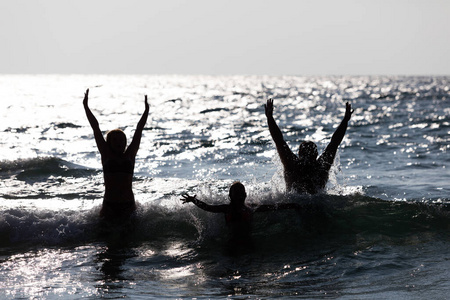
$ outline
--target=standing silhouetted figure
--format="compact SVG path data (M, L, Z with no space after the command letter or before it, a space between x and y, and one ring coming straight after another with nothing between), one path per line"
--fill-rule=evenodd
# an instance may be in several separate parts
M281 132L273 117L273 100L270 98L265 106L265 112L270 132L276 146L280 158L284 168L284 176L287 190L302 193L315 194L324 189L328 180L329 171L333 163L338 148L344 136L353 111L350 104L346 102L346 110L344 118L334 133L330 142L322 154L317 159L318 153L316 144L310 141L305 141L300 144L298 152L298 156L293 153L285 141Z
M132 141L128 147L125 134L122 130L116 129L108 132L105 140L101 131L97 120L88 106L88 102L89 88L85 94L83 102L84 108L89 122L93 130L96 143L101 156L101 160L103 168L105 191L102 208L100 214L108 220L112 220L119 219L130 216L136 209L135 200L132 188L132 184L136 154L137 154L139 147L143 130L149 113L149 106L147 102L147 96L145 96L145 110L140 120L137 125Z

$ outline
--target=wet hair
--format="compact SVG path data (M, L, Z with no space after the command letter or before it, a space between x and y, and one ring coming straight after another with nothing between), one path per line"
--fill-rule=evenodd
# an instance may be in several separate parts
M240 200L243 202L244 202L246 197L246 193L244 185L241 182L237 181L233 183L230 188L229 193L230 200L234 199L235 200ZM239 194L244 196L243 199L237 199L232 197L233 193L234 195Z
M315 159L317 158L318 154L317 146L314 142L308 141L304 141L300 144L298 153L300 158Z

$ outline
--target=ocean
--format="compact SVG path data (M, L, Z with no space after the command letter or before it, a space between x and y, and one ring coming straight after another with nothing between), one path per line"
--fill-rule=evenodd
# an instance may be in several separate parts
M450 290L450 107L450 77L335 76L321 77L282 76L175 76L113 75L0 75L0 299L162 299L267 299L271 298L394 299L446 299ZM100 157L81 102L87 87L91 90L89 104L103 132L117 128L124 130L129 142L144 108L144 95L148 95L150 110L136 161L133 189L138 205L136 216L123 224L106 224L98 218L104 190ZM263 105L269 97L274 99L274 116L292 150L296 152L302 140L316 141L321 154L344 115L346 102L351 102L354 112L330 173L326 191L314 196L286 192L280 162L267 126ZM227 229L223 215L204 212L191 203L183 204L180 200L182 194L189 193L210 204L227 204L229 186L238 179L246 186L249 205L296 202L306 209L258 213L254 216L252 235L253 248L235 252L227 247Z

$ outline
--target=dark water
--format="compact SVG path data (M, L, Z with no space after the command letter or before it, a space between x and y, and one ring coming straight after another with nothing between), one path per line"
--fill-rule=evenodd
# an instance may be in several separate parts
M422 299L445 299L449 290L450 200L449 196L450 80L445 77L282 77L118 76L2 76L0 97L12 100L1 104L0 144L2 148L0 167L0 296L5 299L36 298L188 298L275 298ZM91 106L104 131L120 126L130 138L143 110L143 94L149 94L150 114L136 162L134 190L139 206L136 217L122 225L103 223L97 218L104 188L99 157L81 104L83 91L91 87ZM343 116L346 101L351 102L355 111L333 167L326 193L314 196L286 194L280 165L266 125L263 105L268 96L275 99L275 116L289 145L295 150L301 140L313 140L323 150ZM302 204L303 210L255 214L252 238L253 246L230 250L224 217L202 211L190 204L181 205L180 195L187 191L210 203L227 203L227 189L234 180L241 180L247 188L248 202L252 204L290 202Z

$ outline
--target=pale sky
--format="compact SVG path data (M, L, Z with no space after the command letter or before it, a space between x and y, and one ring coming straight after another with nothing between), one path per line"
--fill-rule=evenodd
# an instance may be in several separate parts
M7 74L47 73L78 74L146 74L263 75L450 75L450 0L445 0L342 0L276 0L272 1L258 0L156 0L2 0L0 4L0 73Z

